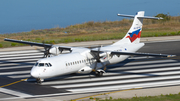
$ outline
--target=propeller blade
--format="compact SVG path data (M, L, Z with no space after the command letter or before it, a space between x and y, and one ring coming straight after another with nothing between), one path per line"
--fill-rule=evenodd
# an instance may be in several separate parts
M53 44L52 43L50 47L45 47L45 43L44 40L42 41L45 51L44 52L44 56L42 57L46 58L49 57L49 53L50 55L49 51Z
M100 54L100 47L98 47L98 51L96 55L95 53L95 57L96 61L94 70L96 71L97 66L97 62L101 62L100 59L99 52Z
M107 69L105 64L104 66L104 62L103 64L102 61L99 59L101 58L100 55L100 51L101 53L100 48L103 46L99 47L98 46L98 51L95 53L92 52L92 53L94 56L96 60L95 66L93 70L91 71L96 72L97 70L96 71L97 67L97 63L101 63L103 68L105 68L102 70L106 70Z

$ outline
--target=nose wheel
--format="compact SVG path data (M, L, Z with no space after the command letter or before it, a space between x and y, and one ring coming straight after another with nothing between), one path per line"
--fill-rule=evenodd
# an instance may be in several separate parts
M39 85L40 84L45 80L43 79L37 78L36 81Z

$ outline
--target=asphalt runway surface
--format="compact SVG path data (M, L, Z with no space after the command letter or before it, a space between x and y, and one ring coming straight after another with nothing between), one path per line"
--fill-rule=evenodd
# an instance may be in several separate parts
M6 100L25 99L42 98L58 96L60 100L69 100L74 99L85 96L99 93L136 88L154 88L170 86L180 85L180 45L180 41L170 41L166 42L155 42L145 43L145 46L137 52L157 53L178 55L177 57L171 58L147 57L130 57L126 60L120 63L108 66L106 72L103 77L95 77L95 73L87 74L73 74L55 77L53 78L47 79L41 84L37 84L34 78L30 76L30 71L32 67L36 62L37 60L42 58L43 54L35 50L18 51L2 52L0 54L0 100ZM28 80L20 81L24 79Z

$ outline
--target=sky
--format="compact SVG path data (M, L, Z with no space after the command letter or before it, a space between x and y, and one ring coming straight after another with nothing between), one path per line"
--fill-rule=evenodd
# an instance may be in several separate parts
M107 21L105 20L112 21L120 20L123 18L117 16L117 13L127 14L131 14L132 15L139 11L145 11L145 15L148 16L154 16L160 13L168 14L166 13L168 13L173 16L178 16L180 12L180 6L179 8L180 2L180 0L146 0L148 1L142 0L88 0L1 0L0 3L0 33L10 33L17 32L30 31L34 29L40 29L53 28L59 26L59 27L63 27L70 26L70 25L82 23L90 21Z

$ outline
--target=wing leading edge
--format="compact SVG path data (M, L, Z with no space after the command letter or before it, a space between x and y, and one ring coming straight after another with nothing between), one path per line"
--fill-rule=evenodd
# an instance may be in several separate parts
M5 38L4 41L16 42L17 43L27 44L33 46L37 46L41 47L50 48L54 46L52 44L48 44L40 43L32 42L20 40L9 39ZM62 50L67 50L71 51L71 48L67 47L59 46L57 47Z
M160 54L147 53L133 52L124 52L110 51L101 51L95 50L91 50L91 52L96 53L100 53L107 52L111 55L118 55L116 56L125 55L131 55L144 56L150 56L163 57L175 57L176 55Z
M27 44L33 46L33 45L43 47L52 47L52 45L50 44L39 43L26 41L20 40L9 39L5 38L4 41L8 41L13 42Z
M112 51L111 54L114 55L131 55L144 56L150 56L163 57L174 57L175 55L161 54L145 53L141 53L137 52L136 53L132 52L116 52Z

